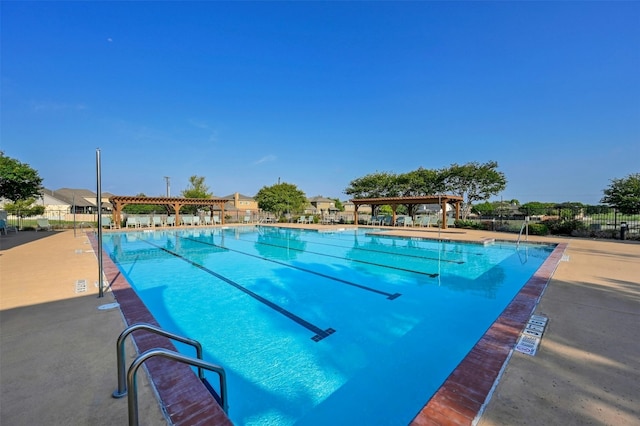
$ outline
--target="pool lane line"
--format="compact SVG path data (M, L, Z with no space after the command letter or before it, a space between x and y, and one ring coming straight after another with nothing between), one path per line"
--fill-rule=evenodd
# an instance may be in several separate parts
M399 293L390 293L370 287L359 284L315 271L261 256L233 249L209 242L200 241L190 238L178 237L180 238L199 243L225 249L229 251L256 258L262 260L278 264L287 267L335 281L364 290L386 296L388 300L393 300L402 295ZM248 242L247 240L237 239L241 241ZM277 246L276 247L284 248L285 247Z
M336 329L330 328L324 330L313 324L305 320L254 292L235 282L209 269L204 266L184 257L184 256L146 240L142 240L147 243L168 253L208 273L241 291L285 316L314 333L316 333L311 339L317 342L334 333Z
M392 269L421 275L425 275L431 278L435 278L438 277L439 273L434 273L418 271L410 269L387 265L355 259L354 259L317 252L282 246L274 244L246 240L241 238L235 238L235 240L274 247L306 253L343 260L370 265L378 267ZM270 261L272 260L264 258ZM227 248L229 250L233 250L228 248ZM290 266L290 265L284 264Z

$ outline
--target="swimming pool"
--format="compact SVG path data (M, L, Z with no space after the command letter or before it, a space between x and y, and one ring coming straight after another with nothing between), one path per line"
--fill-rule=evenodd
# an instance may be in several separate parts
M223 365L228 372L230 417L235 424L408 424L554 248L553 247L504 244L482 245L393 238L352 230L330 233L273 228L240 227L236 228L105 234L105 248L163 328L199 340L205 348L205 359Z

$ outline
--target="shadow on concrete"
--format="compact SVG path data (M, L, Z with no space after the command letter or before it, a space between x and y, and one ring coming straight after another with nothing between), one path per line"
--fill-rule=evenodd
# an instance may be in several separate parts
M18 246L32 242L55 235L58 231L54 230L50 231L37 231L28 230L26 231L17 231L19 232L10 231L6 234L0 234L0 251L11 249Z
M103 426L128 424L127 398L113 399L112 392L117 389L116 340L124 325L119 309L97 309L102 305L114 302L113 296L109 293L102 299L93 294L61 300L9 309L0 311L0 323L3 331L0 337L0 363L2 374L0 397L2 408L0 415L0 424L5 425L90 425ZM139 396L140 424L149 426L167 424L145 374L140 374ZM129 342L127 363L131 362L136 351Z

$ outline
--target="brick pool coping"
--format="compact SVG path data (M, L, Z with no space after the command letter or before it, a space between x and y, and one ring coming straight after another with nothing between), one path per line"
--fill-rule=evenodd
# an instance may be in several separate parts
M472 425L478 421L494 389L522 331L541 298L567 247L568 243L559 243L541 266L527 282L498 318L412 421L410 426L443 425Z
M521 333L543 294L567 247L567 243L560 243L509 304L498 318L411 422L410 426L443 425L473 425L480 417L493 391ZM163 358L156 357L148 360L145 365L160 400L163 410L174 425L233 425L225 413L188 365ZM109 256L103 252L103 272L118 303L127 326L139 323L145 323L160 326ZM175 347L168 338L140 330L131 333L139 353L156 348L163 348L176 351ZM87 234L94 249L97 254L97 239L95 234Z

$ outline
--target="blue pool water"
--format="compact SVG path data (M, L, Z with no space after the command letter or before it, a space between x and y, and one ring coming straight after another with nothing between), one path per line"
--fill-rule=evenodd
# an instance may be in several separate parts
M235 425L400 425L409 423L553 250L552 246L503 244L483 245L396 238L347 229L331 233L264 227L239 227L175 231L112 233L103 236L106 250L163 328L202 342L205 360L224 366L228 376L229 416ZM179 347L183 353L193 356L193 348Z

